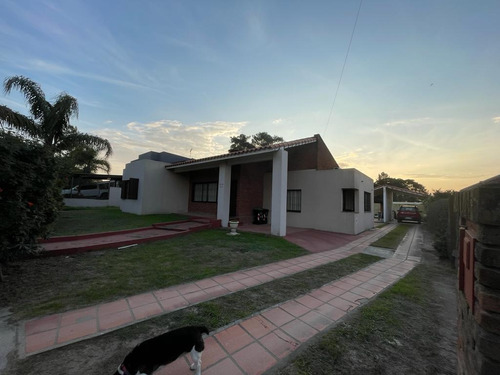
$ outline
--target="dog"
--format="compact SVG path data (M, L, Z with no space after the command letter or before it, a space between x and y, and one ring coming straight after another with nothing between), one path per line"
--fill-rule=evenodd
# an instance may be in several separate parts
M195 371L195 375L201 375L201 358L204 347L204 341L201 334L209 334L208 329L204 326L189 326L176 329L147 340L137 345L124 359L118 368L114 375L151 375L160 367L168 364L174 361L181 355L190 352L193 362L189 368Z

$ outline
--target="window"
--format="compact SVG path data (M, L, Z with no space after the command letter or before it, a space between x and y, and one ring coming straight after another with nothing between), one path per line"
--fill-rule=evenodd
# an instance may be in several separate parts
M367 192L364 192L364 211L367 212L371 212L371 193Z
M343 189L343 201L342 205L344 213L345 212L354 212L355 210L355 189Z
M193 183L192 202L208 202L213 203L217 202L217 182L212 182L208 183Z
M138 191L139 179L133 178L128 179L130 180L124 180L122 181L121 194L121 199L138 199Z
M287 193L287 211L290 212L301 212L301 190L288 190Z

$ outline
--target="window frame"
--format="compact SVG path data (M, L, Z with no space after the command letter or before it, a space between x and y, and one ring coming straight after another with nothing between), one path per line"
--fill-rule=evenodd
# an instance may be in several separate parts
M287 212L292 212L299 213L301 212L302 200L302 190L300 189L288 189L287 192L287 204L286 206ZM298 196L293 197L296 193L297 195Z
M364 194L364 212L372 212L371 195L371 193L365 191Z
M356 201L356 190L358 189L350 188L343 188L342 191L342 212L357 212Z
M217 203L218 191L218 182L211 181L209 182L196 182L192 184L192 192L191 201L195 203ZM201 192L197 191L197 187L201 187ZM201 197L198 198L199 193L201 193ZM211 188L214 189L215 187L215 191L211 190Z

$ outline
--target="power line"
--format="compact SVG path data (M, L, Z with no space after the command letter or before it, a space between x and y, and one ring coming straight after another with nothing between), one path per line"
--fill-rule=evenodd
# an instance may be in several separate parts
M333 111L333 110L341 84L344 72L348 58L350 52L351 46L356 28L360 12L362 6L363 0L360 0L360 2L357 13L355 21L348 46L348 47L342 68L340 76L336 90L334 96L330 110L327 122L324 130L323 135L326 134L327 129L329 125Z

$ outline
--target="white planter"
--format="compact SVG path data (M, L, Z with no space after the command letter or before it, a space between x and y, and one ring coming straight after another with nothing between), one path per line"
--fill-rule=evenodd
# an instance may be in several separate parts
M238 228L239 221L229 221L230 233L229 231L228 235L237 235L240 234L236 232L237 226Z

